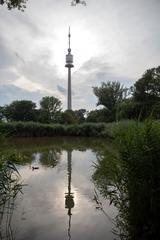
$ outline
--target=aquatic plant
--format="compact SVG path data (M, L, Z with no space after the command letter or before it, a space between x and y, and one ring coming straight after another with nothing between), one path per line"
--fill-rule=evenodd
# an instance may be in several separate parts
M116 156L107 155L106 159L103 155L96 167L96 171L93 178L102 195L106 198L110 200L110 203L115 205L119 211L119 213L116 218L116 229L115 233L119 235L122 240L140 240L159 239L160 237L159 223L160 211L160 206L159 202L160 196L160 158L159 154L160 150L160 129L159 122L147 121L143 124L135 122L125 128L117 127L115 135L118 152ZM112 168L115 162L114 171ZM109 165L111 161L112 166ZM109 157L111 157L109 161Z
M9 153L4 153L3 149L3 145L6 139L5 138L4 134L1 133L0 136L0 227L0 239L13 239L13 233L11 227L11 221L14 208L14 201L18 193L21 192L22 187L22 183L20 181L20 176L16 166L17 161L21 160L21 156L14 153L15 152Z
M14 153L10 154L5 153L1 152L0 159L0 206L2 205L11 198L15 198L15 197L22 187L22 185L20 182L20 176L15 164L16 163L21 159L21 156L18 155Z

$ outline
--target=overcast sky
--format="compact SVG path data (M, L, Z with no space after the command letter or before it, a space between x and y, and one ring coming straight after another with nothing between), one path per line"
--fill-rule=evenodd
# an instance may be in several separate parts
M73 109L83 108L92 109L96 108L96 98L93 94L92 87L100 85L102 81L119 81L126 86L132 85L144 72L148 68L157 67L160 63L160 0L87 0L87 7L79 5L75 7L70 7L70 0L28 0L27 7L24 13L17 10L8 11L6 7L0 7L0 106L7 104L14 100L29 99L38 103L43 96L52 95L59 98L63 103L64 110L67 105L67 69L64 67L68 44L67 34L69 25L71 26L71 46L74 57L74 63L75 67L72 72L72 81Z

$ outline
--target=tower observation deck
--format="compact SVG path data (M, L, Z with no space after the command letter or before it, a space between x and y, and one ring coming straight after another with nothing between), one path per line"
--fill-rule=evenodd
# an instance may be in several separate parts
M71 36L70 32L70 28L69 26L69 30L68 37L69 43L68 54L66 56L66 62L65 67L68 68L68 101L67 108L68 110L72 110L72 101L71 86L71 68L73 68L74 67L73 62L73 55L71 53L70 40Z

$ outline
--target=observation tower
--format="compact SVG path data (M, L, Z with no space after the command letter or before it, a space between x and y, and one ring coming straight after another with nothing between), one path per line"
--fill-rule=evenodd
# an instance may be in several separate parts
M73 68L74 67L73 62L73 55L71 53L70 40L71 36L70 32L70 28L69 26L69 30L68 37L69 43L68 54L66 56L66 63L65 67L68 68L68 101L67 108L68 110L72 110L72 100L71 85L71 68Z

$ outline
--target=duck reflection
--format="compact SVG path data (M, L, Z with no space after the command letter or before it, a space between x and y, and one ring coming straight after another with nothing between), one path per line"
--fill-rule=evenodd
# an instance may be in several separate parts
M65 193L65 208L69 209L68 210L69 221L68 226L68 239L70 240L71 238L71 219L72 213L71 211L73 207L74 209L74 193L72 193L71 189L72 173L72 153L73 152L69 151L67 153L68 170L68 191L69 192Z

